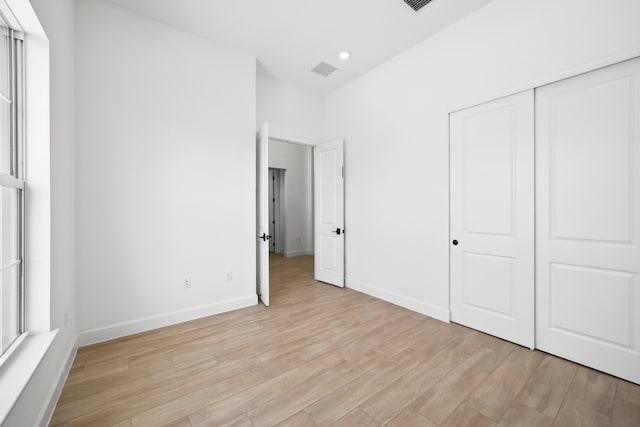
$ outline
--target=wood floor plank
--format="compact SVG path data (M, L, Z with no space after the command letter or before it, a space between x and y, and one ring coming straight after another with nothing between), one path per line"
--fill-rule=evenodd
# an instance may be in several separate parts
M610 417L577 404L573 403L571 404L563 405L552 426L563 427L591 427L610 426Z
M480 336L473 334L458 337L437 353L433 354L427 354L421 357L422 363L387 387L374 395L360 406L371 418L384 425L394 418L427 390L477 350Z
M415 369L419 362L416 352L409 348L398 355L383 359L373 370L362 375L333 392L326 395L307 407L306 411L318 426L328 426L352 411L361 403L377 392L381 390L406 373Z
M195 394L177 399L159 407L154 408L132 418L134 425L152 426L155 421L159 411L163 412L162 417L175 417L188 414L193 424L214 422L218 424L228 421L238 415L246 412L254 406L272 397L272 393L277 394L291 386L304 381L319 372L323 372L341 359L336 356L330 356L325 359L320 359L308 364L299 363L294 365L290 356L286 355L282 358L290 362L278 363L274 366L265 365L262 369L246 371L243 375L256 376L260 379L250 378L246 381L239 382L237 387L225 387L220 389L214 384L208 388L199 390ZM231 381L237 378L233 377Z
M253 427L252 423L247 414L241 414L241 415L225 423L220 425L220 427Z
M640 387L548 355L526 349L460 325L443 323L349 289L341 289L313 280L313 257L272 257L270 307L255 306L81 348L75 358L52 419L51 426L108 426L125 427L152 426L189 427L193 425L279 425L283 426L370 425L410 426L463 425L537 426L605 423L615 426L640 426Z
M532 351L518 346L512 350L500 366L484 380L482 384L464 401L489 418L495 421L500 421L505 412L544 357L541 353Z
M375 325L364 332L357 341L351 341L345 346L338 350L341 355L347 359L353 359L357 358L366 352L382 344L400 332L408 330L418 325L420 321L419 317L414 313L405 313L400 312L396 313L392 313L386 316L386 321L381 325Z
M609 424L611 417L618 380L610 376L585 367L579 367L554 423L559 426L576 425L593 426Z
M215 425L225 422L243 412L248 412L252 422L255 415L250 412L253 408L257 408L275 398L280 398L297 386L309 384L311 380L323 375L330 377L339 376L347 373L352 365L337 355L330 355L325 358L319 358L310 363L278 376L206 407L190 415L190 420L194 426ZM362 363L371 363L368 358ZM276 421L283 421L285 417ZM298 411L293 411L290 415Z
M386 356L393 356L406 349L412 347L417 343L426 340L437 331L445 327L447 324L432 318L427 317L420 319L420 323L413 328L396 334L394 337L382 343L375 347L375 350Z
M475 408L465 403L462 403L451 413L441 425L443 427L495 427L496 422L483 414Z
M261 371L255 370L249 370L225 380L210 385L171 400L143 411L140 411L132 417L132 426L153 426L161 423L180 419L208 405L225 398L230 393L238 392L250 387L260 381L264 380L264 375Z
M570 385L577 370L578 366L565 360L547 354L527 382L522 390L517 397L518 401L546 415L551 418L555 418Z
M433 354L439 351L453 342L460 339L466 339L474 336L478 339L481 339L481 334L478 332L462 326L451 323L445 328L441 328L424 335L413 344L412 348L413 348L426 354ZM478 346L481 344L478 341Z
M398 415L390 422L385 427L405 427L409 426L432 427L437 426L429 420L423 416L415 412L409 408L407 408Z
M78 384L87 381L106 376L110 376L115 373L125 371L129 369L129 359L119 359L117 360L110 360L103 363L95 364L88 366L84 365L80 368L70 372L69 379L66 383L70 388L73 384Z
M65 400L56 412L56 422L72 420L75 424L92 423L98 423L103 424L118 421L118 418L130 417L162 403L176 399L195 390L208 386L213 381L220 381L246 371L247 364L240 360L240 363L233 363L220 367L217 363L205 364L181 370L166 372L160 371L154 372L144 377L132 376L130 381L114 381L117 386L108 387L108 377L104 377L107 381L107 386L99 393L76 398L71 401ZM258 365L258 361L253 364L254 370Z
M612 427L623 427L640 426L640 388L636 385L623 380L618 380L618 384L612 414Z
M191 427L191 423L187 417L183 417L183 418L170 422L166 424L162 424L162 427Z
M342 417L332 424L332 427L343 427L366 426L372 426L370 427L380 426L375 421L371 419L368 415L358 408L356 408L349 413Z
M332 369L281 394L248 413L255 427L274 425L310 405L324 395L330 393L366 373L374 372L383 360L382 356L372 351L357 360L344 360L344 370L337 366Z
M565 403L573 402L601 413L606 416L610 416L612 411L618 380L612 376L581 366L577 372L565 398Z
M281 427L316 427L316 425L308 414L303 410L296 413L283 421L275 425Z
M552 425L553 419L519 402L516 402L511 405L498 424L498 427L548 427Z
M493 371L505 356L485 348L481 349L469 357L410 405L411 409L421 414L436 424L441 424L472 391Z

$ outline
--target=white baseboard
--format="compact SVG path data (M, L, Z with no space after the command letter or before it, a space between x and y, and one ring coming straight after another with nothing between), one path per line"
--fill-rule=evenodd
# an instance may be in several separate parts
M398 294L356 281L347 279L346 286L351 289L358 291L402 307L439 320L450 323L450 311L445 309Z
M114 339L171 325L214 315L255 305L258 303L257 294L248 296L173 312L158 315L111 325L81 332L78 335L78 344L80 347Z
M54 411L60 397L62 390L67 379L78 349L77 342L77 337L74 337L71 347L65 362L61 367L61 369L58 375L58 380L49 394L42 411L38 425L42 427L46 427L50 424Z
M289 251L284 253L284 257L288 257L307 256L313 256L315 251L311 250L301 250L299 251Z

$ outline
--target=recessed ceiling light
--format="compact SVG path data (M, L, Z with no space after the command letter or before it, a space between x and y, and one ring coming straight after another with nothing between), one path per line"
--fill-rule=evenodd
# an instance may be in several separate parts
M350 58L351 54L349 51L343 51L339 53L339 58L342 60L348 60Z

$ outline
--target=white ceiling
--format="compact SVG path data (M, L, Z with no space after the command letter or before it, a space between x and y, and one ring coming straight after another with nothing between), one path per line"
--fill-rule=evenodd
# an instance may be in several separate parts
M148 0L108 0L123 7L257 57L259 74L320 94L329 93L490 2L492 0L434 0L417 13L401 0ZM340 69L327 78L311 73L311 69L322 60ZM342 62L337 55L343 50L352 51L352 58Z

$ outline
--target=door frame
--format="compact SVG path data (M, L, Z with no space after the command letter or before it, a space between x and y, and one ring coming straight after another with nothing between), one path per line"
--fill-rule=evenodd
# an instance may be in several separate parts
M291 140L272 135L268 135L268 139L270 140L292 144L311 148L310 169L311 167L311 181L310 185L311 193L309 196L309 207L310 211L312 228L311 239L311 244L315 249L315 229L316 225L315 220L315 208L314 204L315 196L315 152L314 148L320 143L297 140ZM345 186L343 197L344 201L343 206L344 213L343 218L343 226L345 230L347 228L346 219L346 188ZM346 234L343 238L345 247L344 254L344 274L343 272L345 287L347 282L346 277L347 262L346 261ZM283 223L283 238L286 239L286 230L284 228L284 220ZM286 191L283 186L282 193L286 198ZM281 211L281 218L284 218L284 208ZM286 254L286 240L285 240L283 248ZM343 145L345 142L345 137L339 137L343 140ZM284 169L280 169L284 174L286 173ZM281 185L285 181L282 180ZM276 168L269 168L270 169L278 169Z

